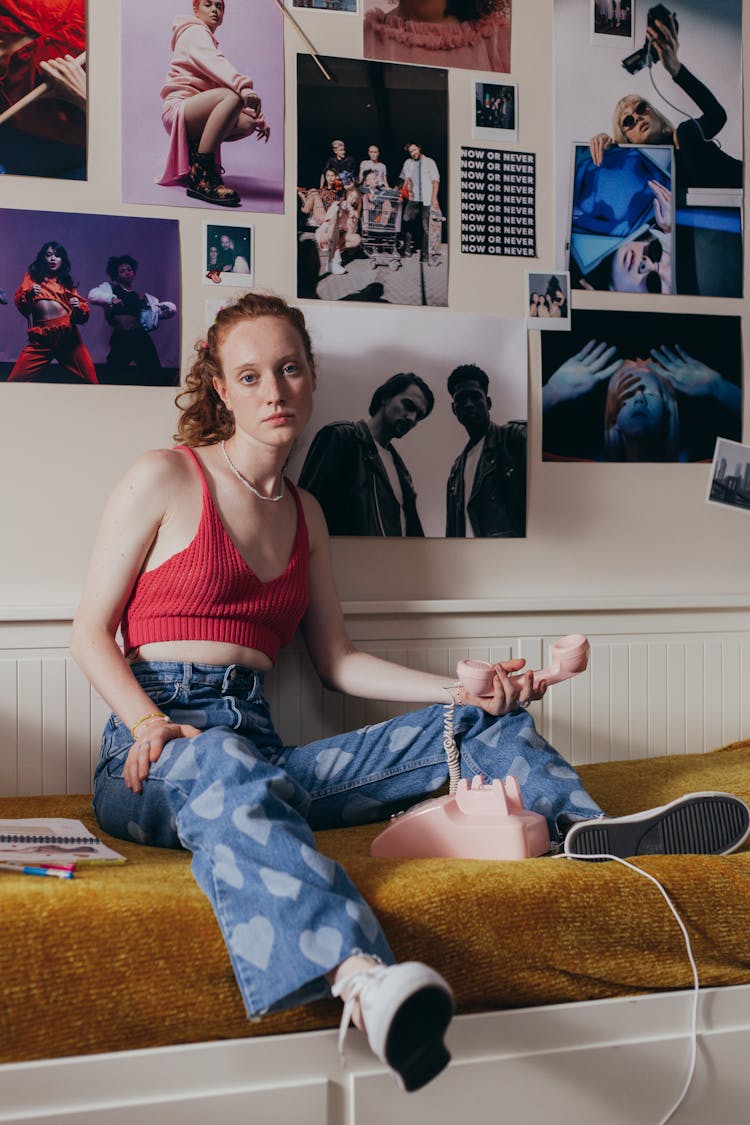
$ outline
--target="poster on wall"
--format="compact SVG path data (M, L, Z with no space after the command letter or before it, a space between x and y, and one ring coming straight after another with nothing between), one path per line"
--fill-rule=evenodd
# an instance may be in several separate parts
M3 304L0 337L0 382L175 386L179 381L179 294L180 290L179 225L177 221L88 214L5 210L0 210L0 243L4 250L0 267L0 300Z
M590 41L591 0L555 0L555 153L557 262L562 266L568 262L572 185L581 150L588 147L593 168L608 173L620 154L632 147L670 147L673 155L673 172L669 195L661 200L662 216L670 214L671 232L665 232L654 214L649 221L653 230L672 235L674 255L673 288L656 291L719 297L742 296L742 10L741 0L725 0L707 5L703 0L687 0L674 9L659 5L633 7L635 51L623 43L622 50L602 49ZM586 277L571 277L574 287L589 287ZM611 282L593 288L618 288Z
M297 197L298 297L411 305L448 305L448 175L447 74L446 70L372 63L354 59L324 57L321 61L334 80L328 82L310 55L298 55L298 150Z
M461 253L530 257L536 257L535 196L536 187L535 154L464 146L461 151Z
M204 228L204 269L203 280L205 284L227 287L251 288L254 283L253 261L254 241L253 227L228 223L205 223Z
M674 227L672 210L673 150L671 146L641 146L611 147L605 150L600 165L594 162L588 145L575 145L573 164L569 235L567 243L571 276L576 287L594 290L670 294L676 291L674 271Z
M334 306L318 304L305 308L316 358L318 378L313 415L290 461L290 477L318 497L333 535L356 536L506 538L525 536L527 420L525 321L455 314L448 318L430 310L351 307L344 314Z
M84 0L3 0L0 4L0 174L83 180L87 179L87 147L86 13Z
M363 53L365 58L380 61L391 61L427 66L466 68L478 71L510 73L511 0L457 0L441 9L440 17L435 19L433 10L429 21L422 18L426 13L425 6L409 0L362 0L364 17L363 24Z
M252 3L252 16L238 3L229 3L223 11L213 4L182 14L170 5L154 4L152 0L130 0L122 6L122 198L126 202L209 208L218 213L237 210L282 214L284 167L284 62L282 13L274 3ZM218 122L213 112L222 94L235 108Z
M546 335L542 338L543 461L652 462L686 462L711 461L717 436L740 440L742 420L741 322L739 317L602 311L575 311L570 333Z

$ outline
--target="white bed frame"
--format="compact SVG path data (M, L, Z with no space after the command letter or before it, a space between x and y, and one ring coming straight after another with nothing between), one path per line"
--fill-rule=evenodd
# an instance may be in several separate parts
M0 1066L0 1121L77 1125L194 1125L256 1122L260 1125L446 1125L468 1117L473 1125L541 1119L564 1125L657 1125L677 1097L688 1068L691 992L662 994L458 1017L448 1037L454 1061L448 1071L419 1094L404 1095L352 1031L347 1040L347 1068L341 1068L333 1030ZM587 632L592 642L590 673L554 688L536 711L538 726L573 763L706 751L750 733L750 603L722 597L699 604L595 601L542 606L514 602L364 605L346 606L350 631L359 645L405 663L447 674L461 656L498 659L520 654L538 668L554 638L572 631ZM0 609L0 794L86 793L105 710L67 657L70 609ZM750 1118L750 985L703 991L700 996L698 1054L694 1082L673 1120L680 1125L740 1125ZM287 650L268 686L282 738L291 744L385 717L396 709L339 698L320 689L300 649Z

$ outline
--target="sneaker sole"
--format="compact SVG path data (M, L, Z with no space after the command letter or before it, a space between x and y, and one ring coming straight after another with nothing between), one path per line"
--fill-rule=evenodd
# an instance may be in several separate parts
M703 854L716 855L733 851L742 843L750 827L750 815L744 802L727 795L704 795L688 798L647 818L614 820L604 823L592 822L575 828L565 846L566 854L583 856L609 853L621 858L646 855Z
M443 1041L443 1037L454 1013L452 997L445 990L432 986L427 986L418 990L401 1005L395 1016L387 1037L384 1054L386 1063L397 1073L405 1090L411 1092L418 1090L432 1080L448 1065L451 1057Z

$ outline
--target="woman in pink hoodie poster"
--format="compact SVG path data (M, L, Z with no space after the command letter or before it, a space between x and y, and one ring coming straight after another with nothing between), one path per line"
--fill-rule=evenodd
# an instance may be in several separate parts
M172 30L172 59L161 91L163 124L170 138L165 169L157 182L167 186L187 180L187 196L215 205L235 207L241 204L240 194L223 183L220 159L221 143L242 140L253 136L267 143L271 130L263 115L261 99L254 89L252 78L238 72L221 51L214 34L224 21L225 0L193 0L193 16L176 16Z

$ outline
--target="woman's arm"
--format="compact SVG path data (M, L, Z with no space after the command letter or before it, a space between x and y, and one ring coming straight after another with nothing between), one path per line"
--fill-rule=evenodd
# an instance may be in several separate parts
M348 635L333 575L329 539L323 513L316 500L307 493L301 493L308 527L310 546L309 606L300 628L314 665L325 687L367 699L419 703L448 703L453 697L452 687L457 683L454 676L440 676L402 666L356 649ZM459 701L477 705L491 714L500 715L543 696L546 686L534 692L532 673L510 679L509 673L519 671L525 663L521 658L497 664L493 696L480 699L462 688Z
M657 20L654 27L648 27L646 33L660 61L675 82L702 111L702 115L696 122L704 139L713 138L724 126L727 119L726 111L706 86L691 73L680 61L678 57L679 42L674 17L670 16L669 25Z
M137 682L115 638L124 609L137 577L179 490L182 466L174 461L182 455L164 450L144 454L131 468L113 492L105 508L94 546L81 600L74 619L70 647L73 657L97 691L130 729L145 716L159 711ZM151 762L157 760L166 741L179 736L197 734L197 730L166 722L154 721L139 727L140 739L148 731L148 747L140 740L130 751L126 768L126 782L137 792Z
M243 100L243 104L247 105L253 101L253 82L251 78L237 71L220 50L215 46L210 32L207 27L194 24L185 28L180 37L179 43L188 53L193 64L199 72L215 86L225 86L235 91ZM257 99L256 108L260 106L260 99Z

